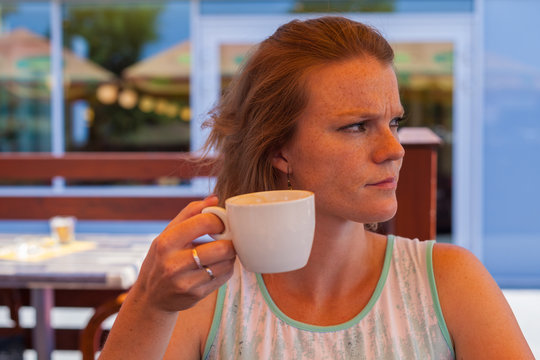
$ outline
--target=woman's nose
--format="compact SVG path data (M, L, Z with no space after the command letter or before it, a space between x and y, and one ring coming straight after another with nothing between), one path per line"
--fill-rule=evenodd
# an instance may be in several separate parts
M390 161L401 160L404 156L405 152L403 147L400 142L396 132L391 129L386 129L377 140L377 143L374 152L374 161L377 163L381 163L386 161Z

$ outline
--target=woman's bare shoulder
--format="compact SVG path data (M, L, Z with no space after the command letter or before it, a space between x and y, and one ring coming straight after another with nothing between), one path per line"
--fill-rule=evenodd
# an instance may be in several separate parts
M435 243L433 249L433 262L437 280L443 280L447 277L451 277L455 276L459 278L456 273L472 271L475 272L485 270L485 268L474 254L470 251L462 247L456 245L444 243Z
M452 244L435 244L433 251L433 265L439 298L444 316L455 345L457 357L472 358L499 358L532 359L533 357L510 307L498 285L483 264L473 253L466 249Z
M200 301L192 308L179 312L174 330L165 355L163 359L201 359L206 345L206 340L211 328L217 299L218 289Z

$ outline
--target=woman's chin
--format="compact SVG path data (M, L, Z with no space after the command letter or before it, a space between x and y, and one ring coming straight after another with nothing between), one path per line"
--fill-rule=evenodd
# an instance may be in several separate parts
M382 207L378 209L373 209L373 212L369 215L371 215L372 219L368 221L364 221L367 223L380 223L385 222L392 219L395 215L397 211L397 203L393 203L395 204L390 204L386 207Z

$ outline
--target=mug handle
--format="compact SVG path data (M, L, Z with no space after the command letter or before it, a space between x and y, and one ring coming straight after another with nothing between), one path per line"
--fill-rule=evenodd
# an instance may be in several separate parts
M231 233L227 218L226 211L223 207L213 206L209 207L203 209L201 213L211 213L215 215L220 218L223 223L225 228L223 232L218 234L208 234L215 240L219 240L223 239L230 240L232 239L232 233Z

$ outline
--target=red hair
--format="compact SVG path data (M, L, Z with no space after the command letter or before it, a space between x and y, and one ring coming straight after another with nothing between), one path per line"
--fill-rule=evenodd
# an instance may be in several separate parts
M394 56L392 48L379 32L370 26L341 17L329 16L302 21L294 20L278 28L275 33L258 45L251 54L239 73L226 90L219 104L212 111L204 126L212 128L205 146L205 150L215 149L218 155L217 178L215 193L223 203L226 198L243 193L278 189L279 172L271 164L272 154L288 142L294 134L297 119L304 109L309 99L305 78L319 67L331 63L362 57L372 57L384 64L392 65Z

